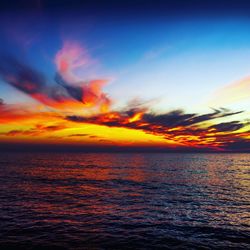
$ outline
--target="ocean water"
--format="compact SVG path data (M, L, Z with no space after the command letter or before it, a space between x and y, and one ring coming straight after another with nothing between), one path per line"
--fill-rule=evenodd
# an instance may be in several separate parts
M0 153L0 249L154 249L250 249L250 154L178 154L148 153L144 154L74 153L67 154L25 153L14 153L6 154Z

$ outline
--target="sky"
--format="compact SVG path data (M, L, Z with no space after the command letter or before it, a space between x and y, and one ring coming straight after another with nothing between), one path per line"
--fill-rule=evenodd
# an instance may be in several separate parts
M214 151L218 152L237 151L250 151L249 113L250 109L250 4L246 1L165 1L124 1L15 1L0 4L0 142L1 148L19 149L24 145L30 149L36 147L51 149L114 150L118 148L122 150L138 149L172 151Z

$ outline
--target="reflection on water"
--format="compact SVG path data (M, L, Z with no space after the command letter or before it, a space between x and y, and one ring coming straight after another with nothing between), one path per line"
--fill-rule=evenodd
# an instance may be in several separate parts
M130 248L136 249L179 248L220 248L225 246L237 249L245 249L250 248L249 240L250 234L250 155L244 154L94 154L0 154L0 189L1 213L0 246L4 248L16 246L20 249L43 247L82 249L115 249Z

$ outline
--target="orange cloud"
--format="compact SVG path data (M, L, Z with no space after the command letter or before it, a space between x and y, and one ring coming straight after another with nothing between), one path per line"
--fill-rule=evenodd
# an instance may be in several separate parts
M233 112L222 108L206 114L189 113L179 110L158 114L152 113L150 108L151 104L141 104L134 101L127 105L124 109L115 111L111 109L112 100L102 91L107 82L104 78L89 78L84 74L86 69L96 62L88 54L86 49L74 43L65 43L61 50L56 54L55 59L58 72L55 72L55 82L48 84L46 77L28 65L9 57L4 60L0 57L4 63L0 65L0 76L7 83L43 104L41 109L34 106L30 107L22 105L8 105L0 98L0 140L7 140L20 141L24 140L45 142L58 141L66 144L70 142L78 144L93 145L104 145L147 146L154 145L168 147L207 148L218 150L224 150L228 148L250 146L249 136L249 122L235 119L230 121L218 122L218 119L234 117L243 111ZM248 92L250 77L224 88L217 93L221 102L240 100L249 97Z
M200 148L204 147L211 148L223 148L229 143L233 142L243 135L241 130L246 128L250 124L247 122L236 121L215 123L215 120L219 118L228 117L243 113L241 112L231 112L225 109L217 110L211 113L201 115L193 113L194 114L186 114L182 111L178 110L162 114L154 114L149 112L145 109L133 109L121 112L111 112L90 117L78 116L67 116L66 119L73 122L80 123L92 123L100 125L104 125L110 127L120 127L143 131L157 136L161 136L168 141L172 141L178 145L189 147ZM214 125L210 125L212 121Z
M111 100L101 89L106 85L107 81L106 79L87 79L86 81L86 76L80 76L78 72L82 71L82 75L85 71L85 68L92 64L93 64L94 60L90 58L86 50L82 48L79 44L70 42L65 42L63 48L56 54L55 59L58 71L60 75L57 78L57 82L63 87L67 90L70 95L79 101L83 103L85 107L99 107L101 112L107 112L111 104Z
M89 78L84 74L80 76L76 73L79 71L86 71L85 67L89 66L91 60L86 51L84 50L78 45L74 43L65 43L62 49L55 55L55 62L57 66L58 72L55 72L55 81L49 84L48 81L44 75L26 63L20 61L10 56L1 56L0 75L3 81L43 104L60 110L65 109L72 109L76 108L83 109L94 108L99 112L106 112L109 110L112 100L101 90L107 83L107 79L97 78Z

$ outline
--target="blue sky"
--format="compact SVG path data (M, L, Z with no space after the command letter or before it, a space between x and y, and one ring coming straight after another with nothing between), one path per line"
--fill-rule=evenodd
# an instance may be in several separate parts
M184 108L193 111L209 108L206 103L218 89L242 78L250 74L250 48L249 19L245 16L224 15L220 16L202 15L190 15L150 16L142 15L136 18L125 17L119 18L114 15L97 15L91 12L87 15L79 13L73 14L66 11L53 15L49 12L45 12L38 10L38 12L27 12L25 16L22 12L8 13L2 17L0 38L3 42L4 51L17 55L45 74L48 79L49 84L53 83L53 79L56 68L54 64L54 56L66 40L75 41L83 46L97 63L91 68L86 69L86 77L97 76L109 78L111 82L106 86L105 90L116 102L118 106L134 98L145 100L158 99L157 110ZM8 102L14 102L31 101L31 99L13 89L2 82L0 88L1 97ZM235 107L241 107L239 103L234 103Z
M250 150L249 115L250 101L250 2L241 0L214 1L156 0L116 1L112 0L60 1L54 0L20 1L0 3L0 91L1 127L0 140L6 142L69 143L99 146L130 146L210 148L214 150Z

